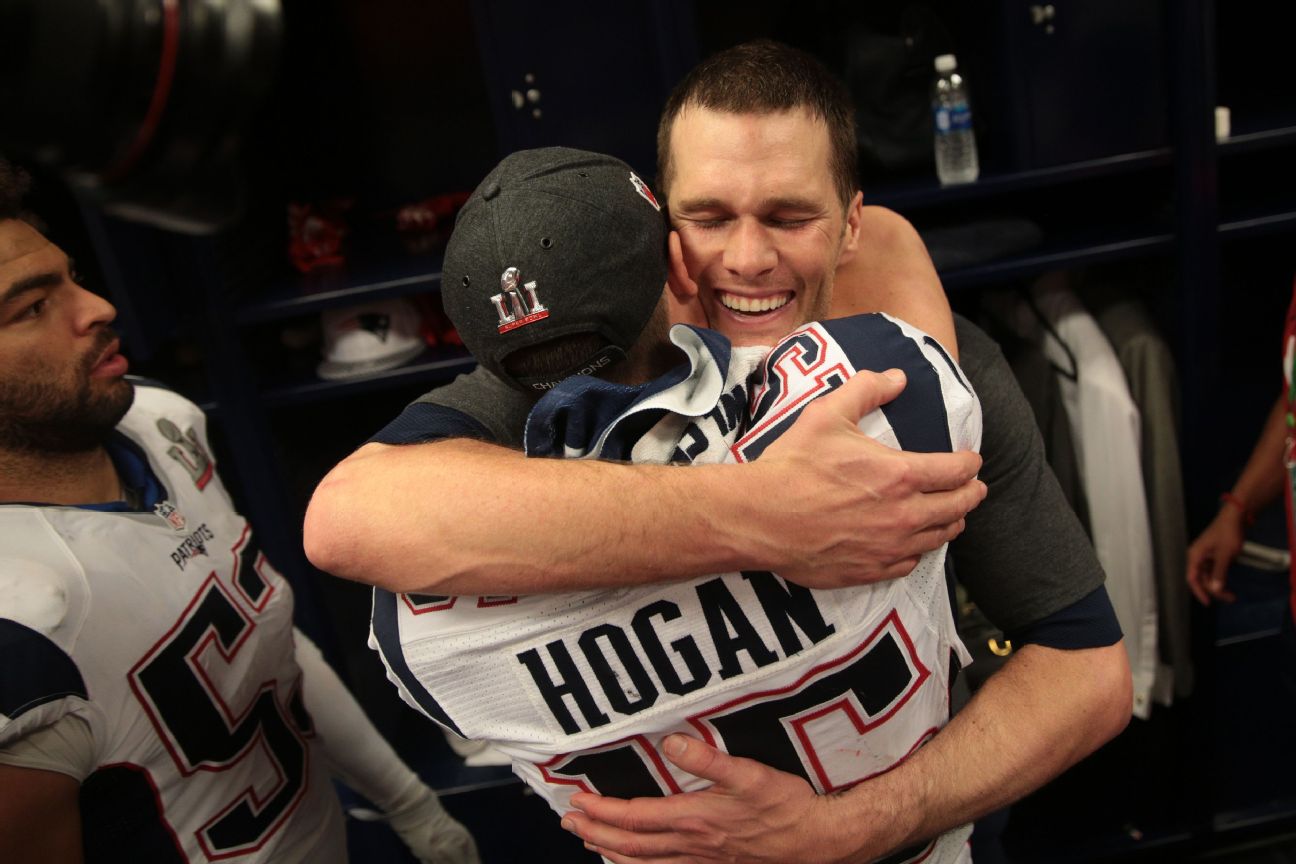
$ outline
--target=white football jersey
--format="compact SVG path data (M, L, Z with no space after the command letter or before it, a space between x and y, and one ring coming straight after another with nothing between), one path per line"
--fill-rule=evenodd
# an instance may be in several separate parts
M342 816L301 698L301 673L294 659L291 588L260 553L246 520L237 514L216 473L207 443L204 415L186 399L160 388L137 385L135 403L117 429L158 480L149 512L19 504L0 504L0 747L73 713L87 723L94 741L94 770L82 784L81 807L88 862L103 854L134 861L337 862L347 858Z
M406 701L463 737L488 740L511 757L514 771L562 813L578 789L620 797L664 795L701 788L708 783L678 771L660 754L660 740L672 732L688 732L726 751L806 778L820 794L841 790L891 768L929 740L948 721L951 662L971 662L956 633L947 591L943 548L926 554L910 576L882 584L837 590L807 590L768 572L727 573L679 583L530 597L452 597L376 592L371 639ZM568 380L536 406L527 426L527 452L681 462L753 460L794 421L803 407L863 369L905 368L909 383L900 398L860 420L863 431L891 446L928 451L979 448L981 427L978 401L960 371L940 346L920 331L880 314L807 325L769 351L734 350L714 332L676 326L671 337L689 356L690 364L645 388L625 388L592 379ZM968 826L886 860L967 862ZM528 525L498 524L525 549Z

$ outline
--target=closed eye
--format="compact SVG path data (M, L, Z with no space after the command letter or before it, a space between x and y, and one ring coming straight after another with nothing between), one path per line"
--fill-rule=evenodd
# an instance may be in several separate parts
M731 221L728 216L716 215L707 215L705 216L687 216L679 217L680 221L686 223L689 227L693 227L704 230L712 230L725 226Z

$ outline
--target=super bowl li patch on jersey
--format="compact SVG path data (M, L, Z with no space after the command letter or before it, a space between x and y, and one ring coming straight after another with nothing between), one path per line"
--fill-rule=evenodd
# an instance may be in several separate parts
M156 422L158 430L172 445L166 449L167 455L181 465L191 477L196 487L202 491L210 481L214 472L213 460L196 433L192 427L182 432L178 426L167 418L159 418Z

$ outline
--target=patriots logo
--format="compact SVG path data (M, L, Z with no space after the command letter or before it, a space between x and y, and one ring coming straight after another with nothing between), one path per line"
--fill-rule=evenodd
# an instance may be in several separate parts
M365 330L375 335L380 341L385 343L390 330L390 315L381 313L361 313L356 318L357 328Z
M633 172L630 172L630 180L639 194L653 206L659 212L661 208L660 205L651 190L644 181Z

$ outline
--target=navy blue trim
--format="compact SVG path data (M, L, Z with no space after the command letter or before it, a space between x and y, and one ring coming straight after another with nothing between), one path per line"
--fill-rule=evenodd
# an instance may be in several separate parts
M105 445L123 483L137 491L141 503L140 511L152 511L158 503L168 497L167 491L153 470L143 449L134 441L119 432L114 431Z
M581 449L591 446L609 425L634 406L686 380L692 373L691 364L684 362L652 381L637 385L623 385L588 376L576 376L566 379L542 398L529 414L524 439L528 456L562 456L565 443ZM640 411L625 420L615 431L598 456L602 459L629 461L631 449L641 436L667 413L665 409ZM728 344L724 337L694 327L718 357L722 374L727 374Z
M961 370L949 355L945 349L935 338L929 335L924 335L924 342L934 350L938 352L944 360L953 376L958 382L969 394L973 393L972 387L965 379Z
M388 665L423 711L435 720L462 737L467 737L426 689L410 669L402 651L399 630L397 595L382 589L374 588L372 622L373 632L381 653Z
M492 441L493 437L485 426L467 414L447 406L425 402L416 402L410 404L394 419L368 439L368 443L378 443L397 445L420 443L449 438L469 438Z
M130 507L126 501L114 501L102 503L73 505L78 509L100 512L117 512L124 513L141 512ZM49 506L51 505L36 504L32 506Z
M45 635L16 621L0 618L0 713L12 719L36 707L69 696L88 699L87 689L78 668L70 656Z
M1033 623L1004 634L1017 645L1034 644L1052 648L1071 650L1112 646L1122 638L1122 632L1105 587L1099 586L1094 591L1072 604Z
M856 369L879 372L898 367L907 375L906 387L897 398L881 407L896 436L901 449L913 452L950 452L952 448L940 377L916 341L905 334L898 324L878 314L867 314L822 322L823 328L840 346Z
M148 377L129 374L124 377L136 387L148 387L174 393L179 392L165 383Z

